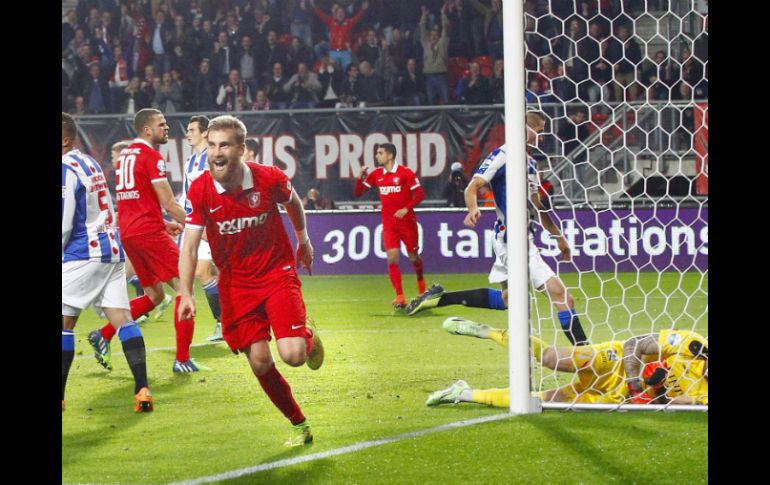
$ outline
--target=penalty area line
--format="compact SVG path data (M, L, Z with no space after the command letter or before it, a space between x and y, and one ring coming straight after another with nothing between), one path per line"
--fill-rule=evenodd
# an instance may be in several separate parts
M381 439L356 443L351 445L322 452L280 460L213 475L177 482L173 482L167 485L195 485L214 482L236 478L261 472L341 455L355 452L383 445L402 441L440 432L513 417L513 414L506 413L453 422L427 429L405 433Z

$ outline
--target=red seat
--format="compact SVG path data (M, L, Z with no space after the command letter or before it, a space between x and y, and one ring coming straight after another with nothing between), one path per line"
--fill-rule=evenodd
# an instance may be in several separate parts
M278 37L277 43L283 45L287 45L291 44L293 37L290 33L287 33L282 35Z
M317 60L313 65L311 70L315 73L319 73L322 66L323 66L323 61L321 60Z
M455 86L464 75L464 73L469 63L467 59L463 57L451 57L448 61L448 86L451 94L453 95Z

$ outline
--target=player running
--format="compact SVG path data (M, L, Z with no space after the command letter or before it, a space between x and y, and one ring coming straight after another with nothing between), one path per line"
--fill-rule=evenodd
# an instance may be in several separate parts
M182 319L191 318L196 313L192 291L199 244L205 230L219 274L222 332L225 341L234 353L244 353L262 388L274 404L293 425L292 434L285 446L301 446L313 440L309 424L292 394L290 386L276 368L268 345L271 331L275 335L278 352L284 362L295 367L305 363L313 370L320 368L324 358L322 343L313 323L307 319L296 266L305 266L312 275L313 248L307 234L305 214L301 201L286 175L276 167L241 161L245 148L246 129L241 121L231 116L220 116L211 120L208 128L209 170L200 175L190 186L186 205L187 223L180 261L181 289L178 313ZM278 204L283 204L297 236L296 261L278 210Z
M207 139L209 119L205 116L199 115L190 118L187 127L187 139L193 150L191 155L184 167L184 179L183 190L179 200L180 205L184 207L190 184L203 173L208 171L208 143ZM200 281L216 323L214 333L205 340L212 341L223 341L221 330L221 308L219 300L219 294L216 276L216 269L212 261L211 251L207 241L202 240L199 247L198 258L198 263L195 269L195 277ZM181 233L178 244L182 248L184 233Z
M465 226L474 228L482 216L478 206L478 192L487 184L491 187L494 197L497 216L493 249L496 259L489 275L489 283L500 283L502 290L486 288L449 292L444 292L442 285L434 285L426 292L410 303L406 310L407 315L413 315L421 310L434 307L459 304L467 306L505 310L507 306L507 281L506 178L505 173L507 157L505 144L490 153L478 168L466 190L465 197L468 212L464 221ZM537 291L544 291L558 310L558 317L564 333L574 346L589 343L575 309L574 299L561 280L543 260L534 242L534 236L531 227L528 234L529 244L529 270L530 282ZM538 189L540 184L535 160L530 156L538 141L538 134L543 131L545 124L545 115L536 111L531 111L526 114L527 136L527 169L530 213L555 237L563 259L567 261L571 260L571 251L568 243L542 204Z
M419 181L412 170L395 162L396 152L395 145L387 143L377 145L376 160L381 169L375 169L370 175L366 166L362 167L354 189L354 197L360 197L373 186L377 186L382 207L383 241L387 256L389 277L396 294L392 304L397 308L403 308L407 304L404 294L399 263L400 244L403 240L407 250L408 257L414 268L417 278L418 294L425 293L426 287L423 271L423 262L419 254L417 218L413 208L426 197Z
M62 113L62 411L65 410L64 394L69 371L74 358L75 337L74 328L81 312L93 304L97 313L104 313L110 321L110 327L119 335L127 361L135 380L135 412L149 412L153 410L153 399L148 387L145 356L145 345L140 329L130 314L124 266L124 252L117 229L114 225L114 214L104 174L94 159L74 148L77 133L75 121L69 114Z
M154 109L142 109L135 115L134 126L137 132L137 138L121 152L116 169L116 191L120 216L119 225L124 248L130 259L146 295L131 300L131 314L133 319L151 310L164 299L163 282L171 285L177 293L175 307L179 307L179 274L178 270L179 250L173 238L179 235L185 219L185 211L176 201L166 175L165 161L155 147L167 143L169 127L162 112ZM175 310L174 321L176 336L176 354L172 369L176 373L185 373L209 370L190 357L190 348L194 331L194 318L180 318ZM106 369L111 367L110 341L114 334L114 329L110 324L89 334L89 341L94 348L97 359ZM175 222L165 221L160 208L165 210Z

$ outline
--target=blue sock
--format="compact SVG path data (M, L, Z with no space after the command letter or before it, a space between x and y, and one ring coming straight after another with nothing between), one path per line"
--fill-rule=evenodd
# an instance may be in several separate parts
M206 296L208 302L213 315L216 321L219 322L221 314L221 308L219 300L219 295L217 281L216 279L211 282L203 286Z
M576 309L572 308L568 310L558 312L558 317L561 325L567 337L573 345L584 345L588 344L588 340L577 315Z
M74 356L75 341L74 334L74 330L70 330L62 329L62 400L64 400L64 392L68 375Z
M489 308L499 310L505 310L506 308L503 298L501 290L488 288L489 302Z
M132 277L128 279L128 283L135 287L136 296L140 296L144 295L144 291L139 280L137 275L132 275Z
M140 330L134 321L129 321L118 329L118 335L121 341L126 359L135 379L135 387L134 394L144 387L148 387L146 372L146 354L144 341Z

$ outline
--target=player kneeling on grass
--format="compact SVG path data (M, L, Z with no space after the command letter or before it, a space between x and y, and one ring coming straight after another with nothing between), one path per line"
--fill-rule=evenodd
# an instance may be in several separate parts
M98 313L104 312L119 335L127 361L135 380L135 411L148 412L153 410L153 401L147 383L144 339L140 331L130 314L124 265L124 253L114 221L114 213L102 170L93 159L74 148L77 130L74 120L69 114L62 113L62 412L65 408L64 394L69 371L73 360L75 343L74 328L81 312L93 304Z
M185 235L180 258L181 295L179 317L185 319L194 315L193 282L199 245L205 229L215 264L219 270L219 295L222 310L221 317L223 338L234 353L244 353L262 388L274 404L295 425L286 446L300 446L313 440L309 426L286 381L276 368L268 345L271 329L276 338L278 352L284 362L295 367L305 363L314 371L321 366L324 356L323 347L315 326L307 317L296 266L305 266L312 275L313 248L307 234L305 214L302 203L286 175L276 167L240 161L245 149L246 128L240 120L231 116L220 116L210 121L208 128L208 149L209 170L194 180L189 187L185 209L187 213ZM278 209L278 204L284 205L297 237L296 261Z

